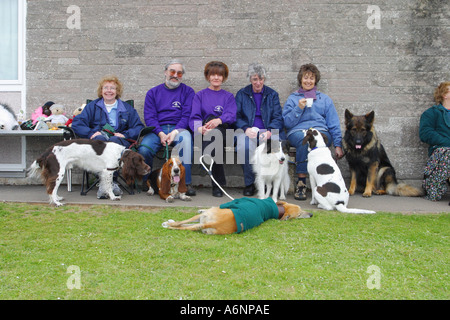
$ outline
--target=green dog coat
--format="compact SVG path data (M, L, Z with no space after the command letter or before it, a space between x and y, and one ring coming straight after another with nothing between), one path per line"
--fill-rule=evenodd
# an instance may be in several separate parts
M247 230L248 230L261 224L265 221L271 219L278 219L279 215L279 210L272 198L263 199L249 198L242 198L236 199L230 202L220 205L220 209L231 209L235 218L237 226L237 234Z

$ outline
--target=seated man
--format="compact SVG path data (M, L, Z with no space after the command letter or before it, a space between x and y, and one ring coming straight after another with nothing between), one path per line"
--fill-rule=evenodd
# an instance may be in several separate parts
M171 60L165 67L165 82L149 90L146 95L144 109L145 125L155 127L152 133L146 135L143 139L139 148L139 152L143 155L148 165L153 169L153 157L161 148L171 144L175 145L179 144L180 158L185 169L185 180L188 190L185 195L193 196L197 193L192 187L191 169L192 159L192 137L188 128L193 98L195 93L192 88L182 83L182 78L185 72L184 66L179 60ZM144 182L149 178L144 176Z

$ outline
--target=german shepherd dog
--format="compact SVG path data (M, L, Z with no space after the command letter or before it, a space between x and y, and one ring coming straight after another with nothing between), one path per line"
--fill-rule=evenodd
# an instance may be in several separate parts
M371 197L372 193L380 195L385 194L400 196L423 196L423 191L402 183L400 185L397 181L395 170L390 162L383 146L378 138L373 125L374 121L374 111L360 116L356 116L346 109L345 112L345 126L346 128L343 141L344 148L351 173L351 181L349 190L349 194L352 195L357 191L363 191L363 197Z

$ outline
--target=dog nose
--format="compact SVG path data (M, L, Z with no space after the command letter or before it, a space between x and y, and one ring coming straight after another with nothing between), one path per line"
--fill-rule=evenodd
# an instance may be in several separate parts
M174 168L174 173L179 173L180 169L179 171L179 168Z

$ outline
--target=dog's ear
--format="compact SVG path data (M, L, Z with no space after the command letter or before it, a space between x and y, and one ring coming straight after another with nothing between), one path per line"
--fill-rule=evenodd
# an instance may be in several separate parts
M320 132L323 138L325 144L327 145L328 143L328 139L326 135Z
M171 179L170 177L170 173L166 165L162 165L164 166L160 169L162 170L161 175L160 189L159 192L165 194L169 194L170 190L170 183Z
M266 154L268 154L272 153L272 146L271 141L272 140L268 139L264 142L265 144L265 149L264 147Z
M370 111L372 112L368 113L365 115L366 121L372 125L374 121L374 111Z
M290 149L289 142L286 140L281 140L280 143L281 141L281 146L283 153L288 154Z
M345 124L349 124L347 123L350 122L353 117L353 115L347 108L345 111Z
M130 185L134 180L135 172L135 168L134 164L133 155L131 152L127 152L122 155L121 159L122 163L122 173L123 177L128 185Z
M309 132L309 130L303 139L302 144L302 145L306 145L304 144L308 143L309 140L311 136Z
M180 181L178 187L178 191L181 193L185 193L187 192L187 188L185 180L185 170L184 166L180 163L179 165L180 171Z
M307 129L306 134L303 140L302 144L304 145L309 142L311 142L315 140L313 136L313 131L309 130L308 131Z

